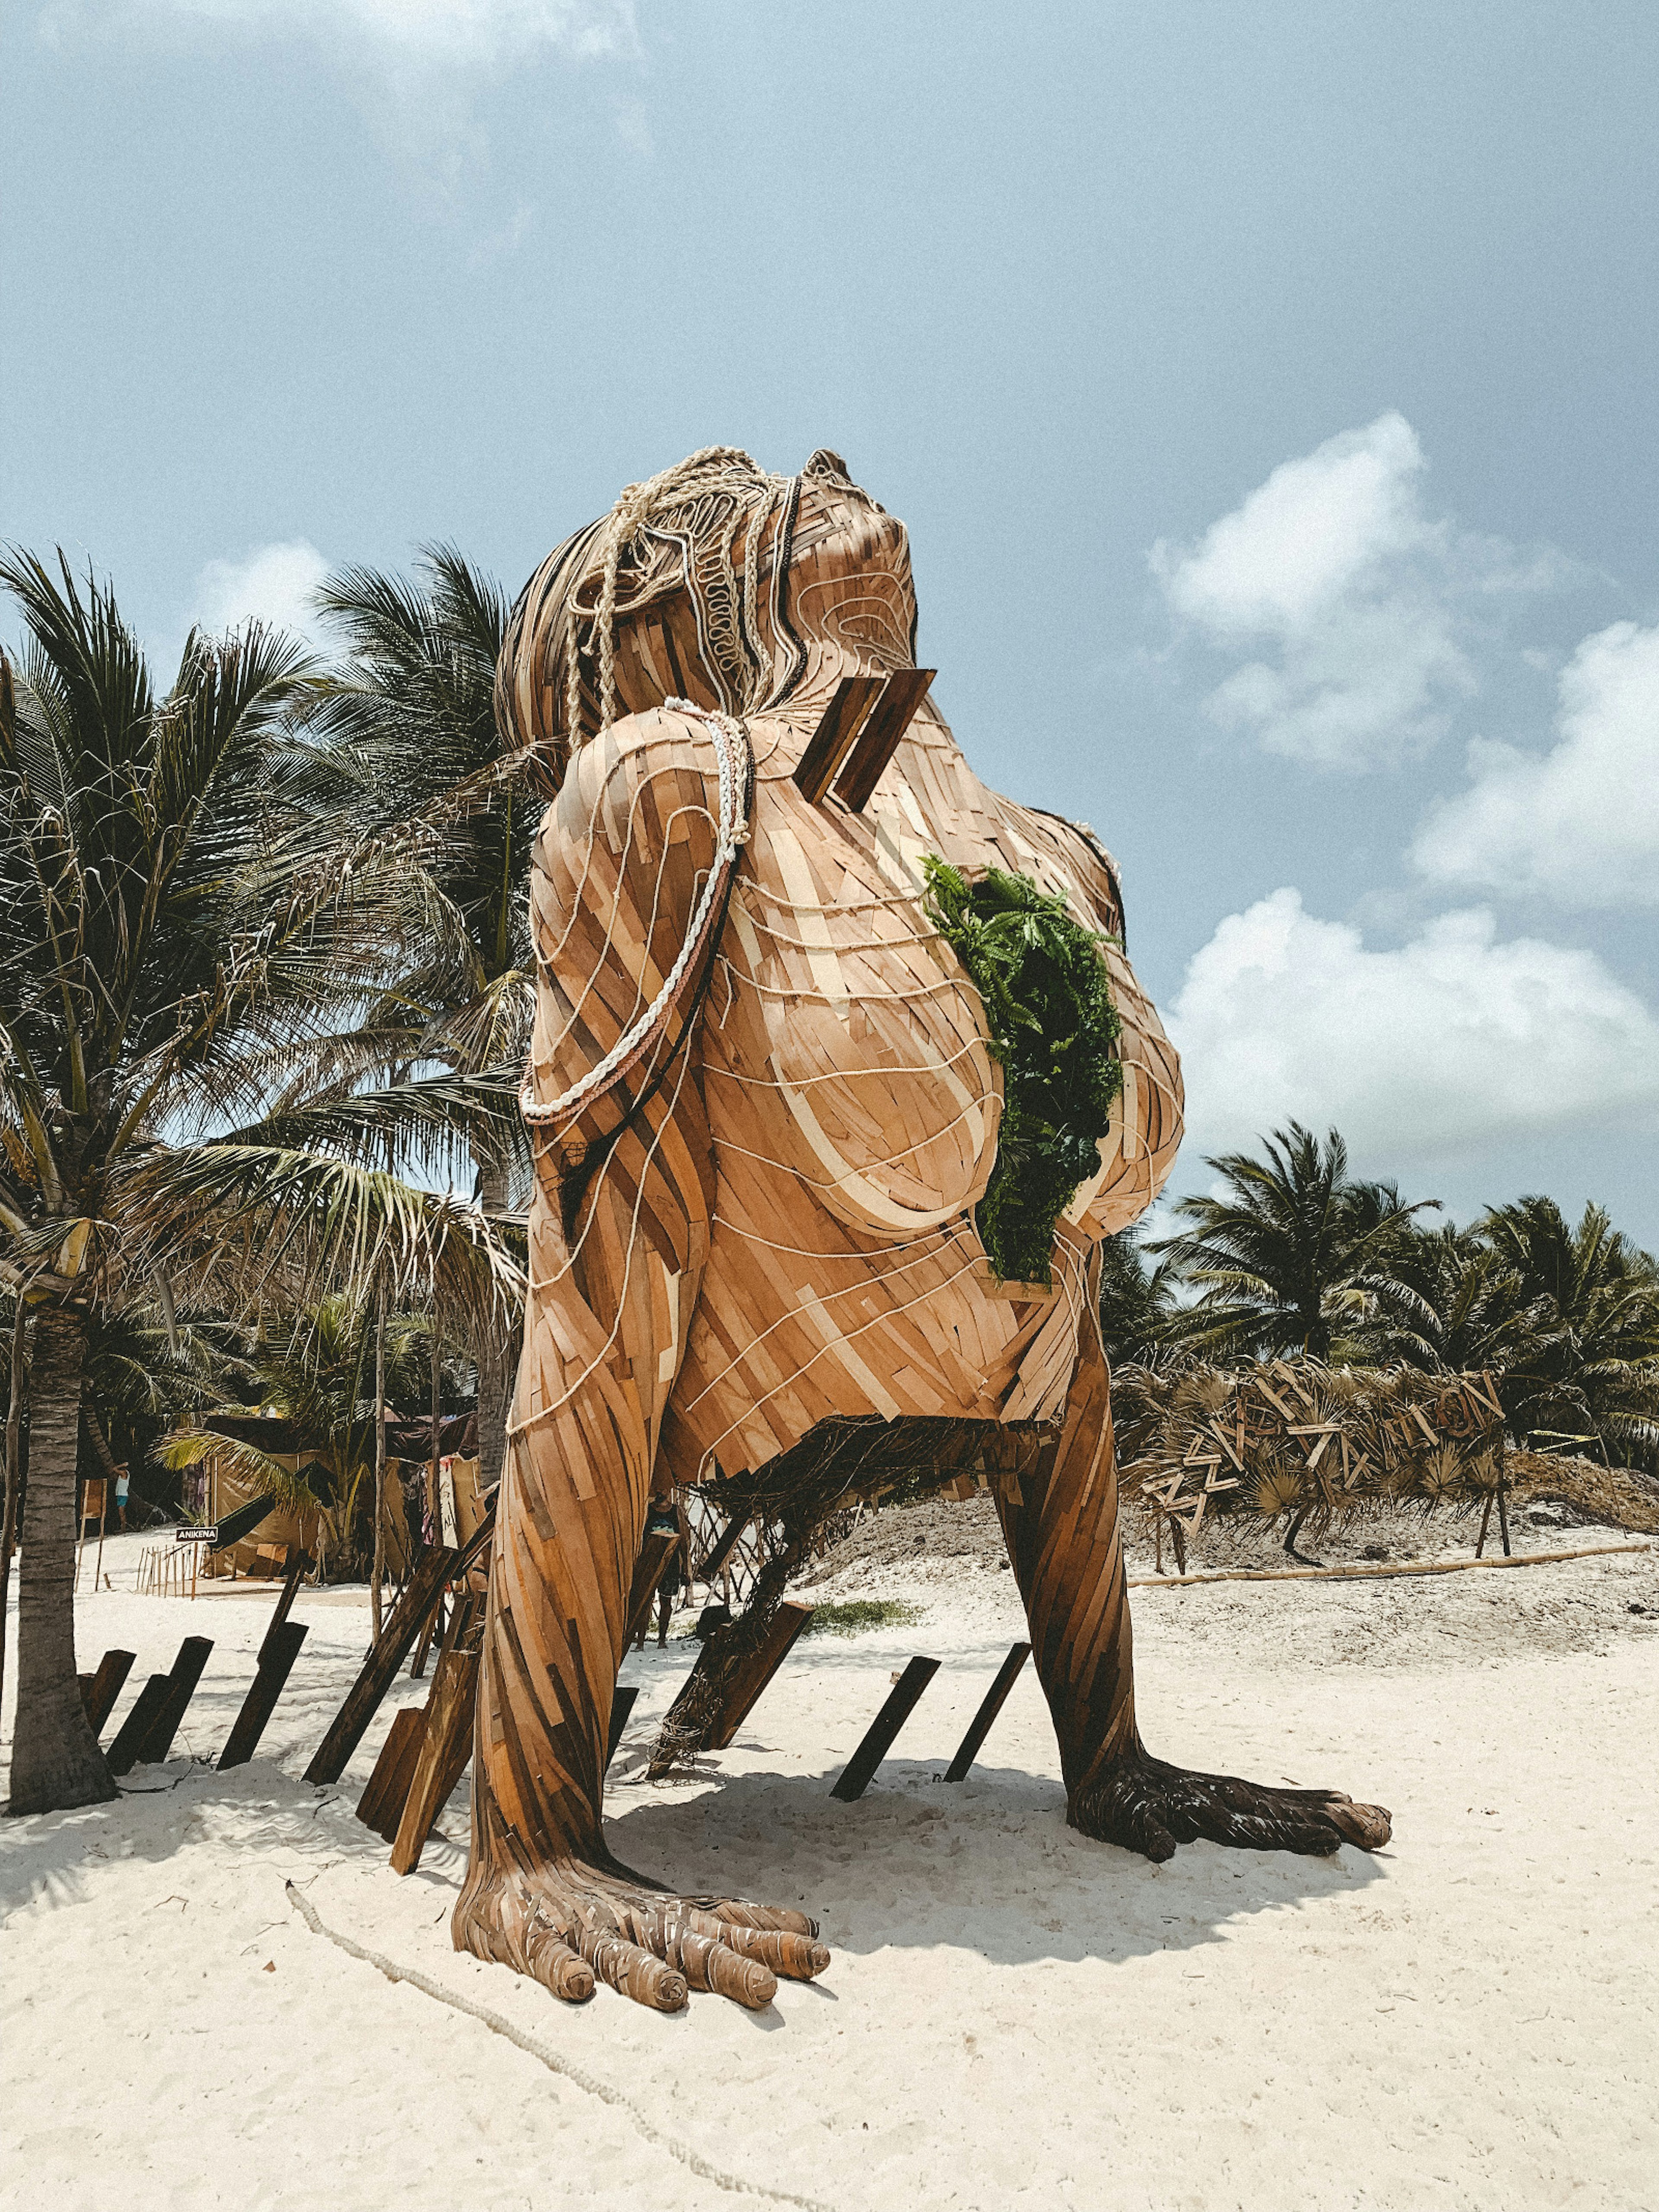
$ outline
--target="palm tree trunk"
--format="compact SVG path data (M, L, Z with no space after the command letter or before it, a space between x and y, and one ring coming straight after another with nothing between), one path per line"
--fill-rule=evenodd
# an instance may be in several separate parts
M73 1595L77 1457L87 1319L77 1308L47 1304L36 1318L30 1401L30 1452L20 1573L18 1692L13 1742L9 1809L15 1814L57 1809L112 1799L119 1794L85 1715L76 1666Z
M15 1537L18 1500L21 1480L21 1428L24 1379L26 1331L28 1309L20 1290L16 1295L10 1341L9 1404L5 1433L5 1455L3 1527L0 1531L0 1698L3 1693L5 1640L3 1632Z
M487 1494L499 1483L504 1465L508 1397L514 1380L515 1351L505 1327L493 1313L483 1327L478 1350L478 1395L477 1417L480 1492ZM506 1211L508 1194L508 1174L505 1164L486 1163L479 1167L479 1200L487 1217Z
M374 1533L371 1586L371 1598L374 1639L378 1645L382 1632L382 1583L385 1564L385 1525L386 1448L384 1295L377 1301L375 1351L375 1384Z

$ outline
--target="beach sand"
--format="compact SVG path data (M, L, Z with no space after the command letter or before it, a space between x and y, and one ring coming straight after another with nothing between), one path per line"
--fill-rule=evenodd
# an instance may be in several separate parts
M400 1881L352 1809L394 1711L428 1687L401 1678L337 1788L298 1778L363 1654L369 1616L361 1592L301 1595L310 1636L256 1763L220 1777L209 1766L239 1705L271 1602L269 1591L170 1601L130 1595L139 1538L106 1547L112 1587L80 1601L81 1663L122 1644L140 1656L109 1728L186 1632L212 1636L215 1650L169 1763L134 1771L116 1804L0 1824L3 2058L0 2203L65 2209L618 2205L700 2207L743 2201L643 2136L634 2118L470 2019L310 1933L284 1890L294 1881L327 1925L495 2011L730 2177L847 2211L1044 2206L1233 2212L1651 2207L1659 2203L1655 1971L1659 1963L1659 1565L1651 1553L1425 1580L1217 1585L1136 1594L1142 1732L1158 1753L1268 1780L1336 1785L1393 1808L1396 1840L1384 1854L1313 1861L1192 1845L1161 1869L1067 1831L1051 1729L1028 1667L966 1784L945 1785L942 1770L1022 1620L1010 1577L983 1552L844 1567L805 1597L910 1596L922 1620L854 1638L804 1639L738 1736L696 1779L647 1784L638 1755L696 1650L688 1640L629 1658L623 1676L642 1688L608 1792L612 1849L673 1883L802 1905L821 1916L833 1966L755 2015L706 1996L665 2018L603 1990L580 2008L451 1950L447 1921L465 1858L465 1783L414 1876ZM907 1658L920 1651L944 1663L866 1798L843 1806L827 1790Z

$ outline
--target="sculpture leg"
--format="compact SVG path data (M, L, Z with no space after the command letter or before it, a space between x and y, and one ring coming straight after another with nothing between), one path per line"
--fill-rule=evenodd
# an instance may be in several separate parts
M649 2007L678 2009L690 1987L713 1989L752 2008L770 2001L778 1972L808 1978L829 1962L806 1917L720 1898L676 1896L614 1861L602 1838L602 1786L612 1690L625 1644L627 1598L646 1516L659 1419L690 1301L678 1296L690 1267L668 1267L662 1237L639 1233L640 1210L618 1155L618 1172L599 1193L577 1266L568 1269L556 1211L540 1194L531 1222L532 1292L497 1517L476 1724L471 1859L452 1924L455 1946L532 1975L561 1998L586 1997L599 1978Z
M1135 1721L1131 1623L1118 1517L1108 1370L1097 1328L1085 1323L1083 1347L1057 1443L1022 1480L1019 1501L1000 1496L999 1507L1012 1563L1026 1605L1036 1666L1059 1736L1070 1826L1162 1862L1181 1844L1200 1838L1246 1848L1330 1855L1346 1841L1375 1850L1390 1838L1390 1815L1381 1808L1356 1804L1340 1792L1263 1787L1233 1777L1192 1771L1152 1757L1142 1744ZM1098 1303L1097 1262L1091 1276L1091 1312Z

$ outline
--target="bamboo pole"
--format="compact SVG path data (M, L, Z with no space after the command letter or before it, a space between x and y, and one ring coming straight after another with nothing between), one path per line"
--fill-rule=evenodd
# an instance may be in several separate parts
M1364 1565L1342 1565L1284 1570L1220 1570L1165 1577L1130 1577L1127 1585L1131 1589L1158 1589L1225 1582L1278 1582L1311 1579L1349 1579L1437 1575L1476 1569L1490 1570L1556 1563L1589 1557L1628 1555L1651 1550L1650 1540L1488 1559L1472 1559L1438 1562L1413 1561Z

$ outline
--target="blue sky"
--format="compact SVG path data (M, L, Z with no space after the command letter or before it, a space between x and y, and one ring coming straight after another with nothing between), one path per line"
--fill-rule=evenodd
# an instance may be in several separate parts
M516 588L547 548L635 479L707 443L738 443L781 471L826 443L909 526L936 692L976 765L1000 788L1090 819L1123 863L1132 954L1187 1053L1194 1129L1179 1176L1288 1115L1343 1127L1360 1165L1454 1207L1543 1188L1574 1210L1592 1195L1657 1248L1659 795L1658 13L1650 4L1042 6L772 5L615 0L12 0L0 36L6 141L0 371L0 536L95 562L155 650L254 609L296 622L328 563L404 563L421 542L449 538Z

